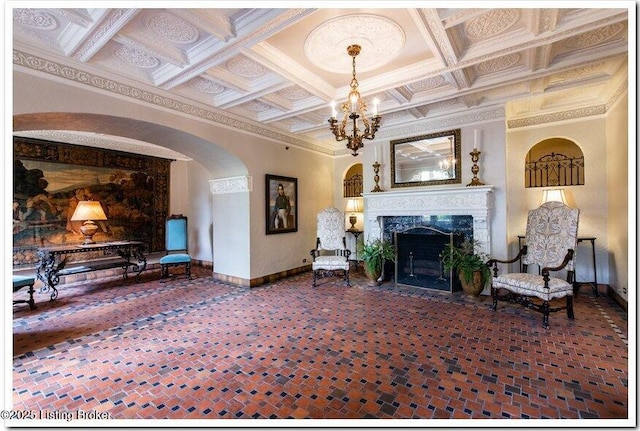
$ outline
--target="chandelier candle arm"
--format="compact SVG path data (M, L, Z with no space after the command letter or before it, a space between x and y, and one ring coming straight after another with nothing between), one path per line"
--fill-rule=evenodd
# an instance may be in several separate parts
M330 129L337 141L347 140L347 148L352 151L352 155L357 156L359 149L363 147L363 139L373 140L380 125L381 117L378 112L378 99L373 99L373 107L371 120L366 117L367 107L366 103L361 98L358 89L359 85L356 76L356 56L360 53L361 47L355 44L348 46L347 51L348 55L352 57L352 79L350 85L350 91L347 100L342 104L343 118L338 126L337 114L335 102L331 102L331 116L328 121L330 125ZM346 132L348 119L352 121L351 132L348 136ZM362 132L358 129L358 119L361 119L364 129Z

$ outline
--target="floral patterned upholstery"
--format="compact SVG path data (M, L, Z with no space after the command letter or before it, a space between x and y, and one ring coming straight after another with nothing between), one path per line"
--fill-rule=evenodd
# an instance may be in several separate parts
M529 211L525 239L525 246L516 259L509 261L492 260L487 263L494 266L494 277L492 281L492 294L494 298L494 310L497 309L498 289L505 289L515 295L515 301L544 314L543 325L547 329L549 312L567 308L568 318L573 319L573 310L572 306L574 271L574 254L577 244L579 209L571 208L560 202L547 202L536 209ZM498 275L496 263L512 263L520 257L522 258L524 272ZM556 309L550 309L549 300L567 297L567 306ZM522 297L537 297L543 301L542 305L535 304ZM529 265L537 265L540 274L532 274L527 272ZM566 279L550 276L560 270L566 271ZM510 295L509 299L514 299L514 295Z
M324 210L317 215L317 233L316 248L310 251L313 260L312 264L313 276L313 285L315 288L318 275L327 272L331 274L335 271L343 271L346 285L349 286L349 263L348 258L351 252L346 247L346 243L345 218L344 213L336 208L331 207Z

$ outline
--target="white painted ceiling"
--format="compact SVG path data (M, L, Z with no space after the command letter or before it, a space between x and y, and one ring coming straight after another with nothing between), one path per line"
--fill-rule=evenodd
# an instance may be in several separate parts
M602 104L610 100L627 73L628 37L628 9L584 8L424 9L340 9L126 8L27 9L13 8L13 51L44 59L137 88L154 92L277 131L333 154L347 153L343 142L336 142L328 129L329 102L345 100L351 78L351 60L345 49L354 42L363 47L356 61L357 77L364 100L381 99L382 129L387 140L414 123L503 106L510 119Z

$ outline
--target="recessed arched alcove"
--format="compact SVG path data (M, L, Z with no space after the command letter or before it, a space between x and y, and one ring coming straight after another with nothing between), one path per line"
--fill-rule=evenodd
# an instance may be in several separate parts
M361 197L363 190L363 167L362 163L356 163L349 167L345 173L343 179L343 198L350 198Z
M555 137L543 140L534 145L527 154L525 161L524 178L525 188L585 185L585 176L584 155L580 147L574 142L568 139Z

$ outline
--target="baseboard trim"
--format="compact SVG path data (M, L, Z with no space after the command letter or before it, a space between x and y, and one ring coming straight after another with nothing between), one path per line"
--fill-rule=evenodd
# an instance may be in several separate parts
M612 298L613 298L616 303L623 309L627 312L628 312L628 305L627 301L614 290L611 286L607 285L607 295Z
M235 285L241 287L251 288L256 287L295 275L306 272L311 271L311 265L307 265L300 267L291 269L251 279L247 279L214 272L213 273L213 278L218 281Z

